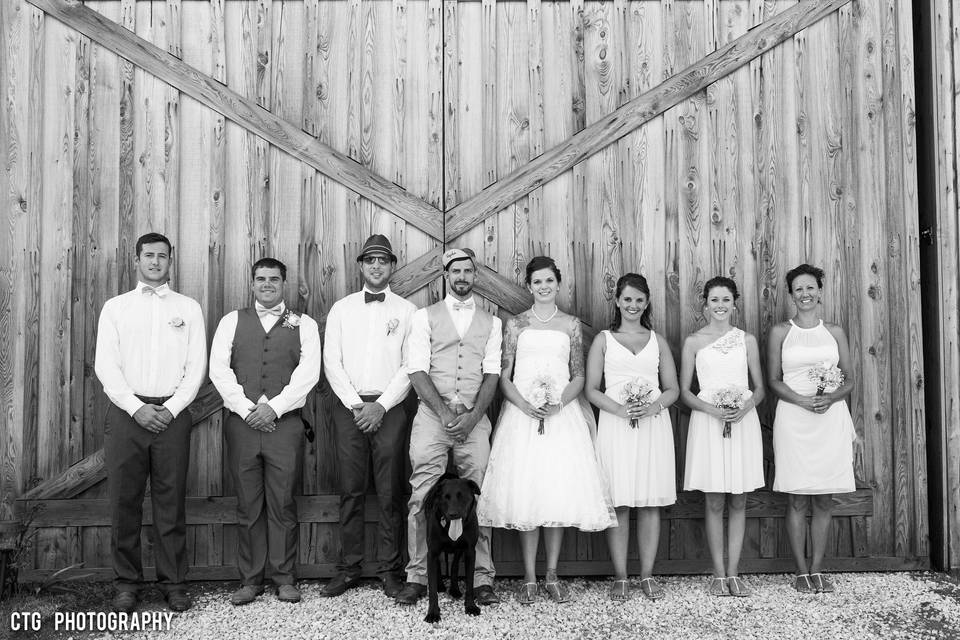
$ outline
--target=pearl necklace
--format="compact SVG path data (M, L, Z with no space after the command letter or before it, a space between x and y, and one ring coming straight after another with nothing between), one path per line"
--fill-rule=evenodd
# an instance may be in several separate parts
M531 307L531 312L536 318L538 320L542 323L547 323L555 317L559 311L559 307L555 305L555 309L553 313L548 317L546 319L542 318L538 315L533 307Z

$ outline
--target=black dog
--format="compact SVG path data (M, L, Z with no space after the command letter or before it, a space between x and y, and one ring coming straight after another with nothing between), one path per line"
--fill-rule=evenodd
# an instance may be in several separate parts
M466 586L465 611L468 615L480 615L480 609L474 601L474 587L475 549L479 535L479 527L476 512L476 497L481 491L475 482L460 478L452 473L444 473L427 495L424 504L427 527L426 535L429 606L425 621L429 623L438 622L441 618L438 600L438 589L442 591L440 555L452 553L453 559L450 565L450 586L449 593L454 599L461 596L458 580L458 570L461 557L464 561L464 577Z

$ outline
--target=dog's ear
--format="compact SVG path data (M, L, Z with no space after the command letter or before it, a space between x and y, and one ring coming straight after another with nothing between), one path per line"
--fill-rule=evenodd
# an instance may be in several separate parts
M436 502L441 486L445 480L441 477L428 492L424 500L423 509L424 513L429 513L434 510Z
M471 480L466 480L468 486L473 494L479 496L481 493L479 486L475 482Z

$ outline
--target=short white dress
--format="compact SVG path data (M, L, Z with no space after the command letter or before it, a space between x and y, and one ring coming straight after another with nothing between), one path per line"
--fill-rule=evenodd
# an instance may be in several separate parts
M477 508L480 525L526 531L541 527L576 527L585 531L599 531L618 524L601 474L586 419L578 402L571 402L545 421L543 434L538 433L540 421L530 417L509 401L504 401L500 414ZM570 336L562 331L543 329L525 329L518 335L513 382L526 398L535 380L550 374L561 390L569 381Z
M689 421L684 476L684 489L708 492L739 494L750 492L764 485L762 435L757 410L751 409L740 422L732 424L730 437L723 437L724 421L703 411L693 410ZM734 387L741 389L745 400L752 395L748 385L749 373L744 330L733 328L721 337L698 351L695 357L697 378L700 388L697 398L714 405L714 396L719 390Z
M597 452L614 507L654 507L671 505L676 502L676 470L673 432L669 411L663 411L653 416L638 420L636 428L631 426L630 420L601 410L598 421ZM660 351L656 334L651 331L647 344L635 354L616 339L610 331L606 330L602 334L606 344L604 363L605 394L617 403L623 404L622 391L625 384L636 381L644 382L656 391L653 401L660 395L659 382Z
M776 470L773 490L781 492L808 495L855 492L855 482L853 468L853 442L856 436L854 426L846 402L835 402L823 415L811 412L797 405L780 400L776 410L773 438ZM815 327L804 329L791 322L791 326L783 342L781 359L784 383L799 395L814 396L818 385L807 377L810 369L825 362L835 367L839 361L839 349L836 341L821 321Z

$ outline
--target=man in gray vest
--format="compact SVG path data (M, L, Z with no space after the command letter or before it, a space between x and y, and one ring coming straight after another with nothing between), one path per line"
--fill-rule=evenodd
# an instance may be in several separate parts
M481 486L490 450L491 424L485 413L498 385L501 363L501 320L478 307L472 293L477 274L472 250L450 249L441 256L448 291L445 299L413 314L408 345L408 371L411 382L420 398L419 409L413 423L410 441L411 479L411 497L409 502L407 583L396 597L399 604L415 604L426 592L426 523L422 508L427 493L446 470L448 454L452 450L454 463L460 476L472 480ZM490 605L500 602L491 585L495 574L490 552L490 527L482 527L476 549L475 596L477 604Z
M288 310L283 299L287 268L278 260L264 257L252 266L254 306L229 313L220 322L211 346L210 377L230 412L224 425L229 464L237 493L238 566L242 585L231 597L231 604L242 605L251 602L264 591L263 582L268 564L280 601L300 602L300 594L296 587L294 571L298 545L298 522L294 492L299 483L304 427L299 410L318 380L321 366L321 353L318 326L309 316Z

